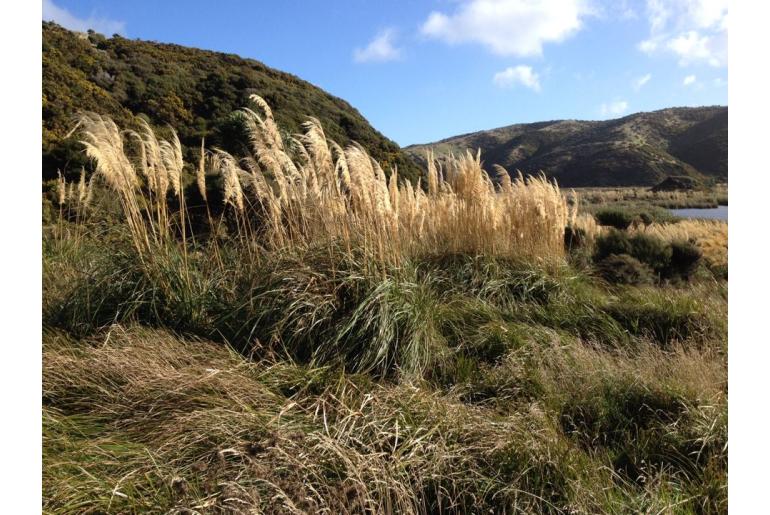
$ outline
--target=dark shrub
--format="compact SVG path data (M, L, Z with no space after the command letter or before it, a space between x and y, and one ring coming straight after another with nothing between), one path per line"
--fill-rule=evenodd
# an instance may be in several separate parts
M670 266L666 275L677 275L687 280L697 267L703 254L693 242L683 241L675 241L671 243L671 253Z
M602 260L597 265L597 269L600 275L609 282L617 284L629 284L634 285L651 283L653 280L653 272L649 267L633 257L626 254L612 254Z
M600 225L614 227L618 229L626 229L630 226L634 219L634 216L630 213L626 211L617 209L602 209L595 214L595 218Z
M641 211L643 212L639 212L637 216L642 223L646 226L651 224L655 221L655 217L651 214L645 211Z
M611 230L605 234L597 237L596 242L595 261L599 261L607 257L612 254L620 255L621 254L631 254L632 246L626 233L616 230Z
M586 234L584 229L580 228L574 228L568 225L565 229L564 238L564 242L566 250L571 251L569 250L581 248L585 245L586 241Z
M665 271L670 264L672 253L671 246L661 239L645 234L637 234L628 239L632 250L628 253L643 263L648 265L657 272Z

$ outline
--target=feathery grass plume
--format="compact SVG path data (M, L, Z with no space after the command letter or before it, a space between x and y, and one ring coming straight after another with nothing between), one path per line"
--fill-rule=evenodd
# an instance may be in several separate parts
M427 175L428 193L431 195L435 195L438 191L438 173L434 156L432 148L426 152L426 157L428 165L427 171Z
M204 202L208 202L207 197L206 187L205 170L205 142L204 138L201 139L200 156L199 165L196 172L196 180L198 189L202 198L203 198Z
M146 172L147 177L154 177L155 195L146 196L140 187L140 181L135 164L131 162L125 151L124 143L120 130L110 118L91 113L82 113L79 117L78 127L87 156L95 161L95 174L102 177L109 188L118 195L135 246L141 256L150 256L160 243L170 237L171 230L167 214L166 195L169 183L168 174L161 156L161 146L153 131L144 120L140 120L145 132L141 135L128 131L129 136L138 137L141 149L139 159L138 168ZM168 148L173 154L169 156L171 164L180 170L181 149L177 154L173 146Z
M598 225L594 216L583 212L582 214L576 215L571 223L572 226L577 229L581 229L584 233L588 241L594 241L605 229L605 227Z
M170 183L169 174L162 157L160 143L154 132L146 120L140 118L139 122L142 127L143 131L139 136L142 143L142 154L143 162L142 169L146 170L146 174L149 179L149 184L151 188L154 186L154 192L157 198L165 202L166 197Z
M259 245L278 250L314 246L363 250L364 255L382 264L394 264L413 257L450 253L482 254L554 263L563 257L563 228L578 215L569 208L557 185L548 182L544 176L512 179L507 171L496 167L496 182L482 167L480 152L446 156L440 163L429 150L426 182L427 192L408 183L399 185L396 169L389 177L361 145L353 143L344 149L327 138L319 121L311 118L303 125L304 134L290 139L292 150L286 147L268 105L260 97L252 97L260 112L241 110L251 144L252 155L240 160L216 148L210 161L223 178L225 203L233 205L239 213L246 209L243 184L254 197L249 206L261 210L258 217L243 217L243 227ZM176 195L181 192L182 155L178 138L174 132L170 141L159 141L146 122L141 122L144 128L141 134L140 168L147 177L155 177L156 223L167 228L165 192L169 186ZM104 120L91 120L89 127L96 126L100 145L91 144L92 157L99 159L100 170L121 192L135 191L136 172L125 157L117 129ZM199 190L204 194L202 159L198 169ZM248 229L253 223L260 223L259 231Z
M181 146L177 133L172 127L171 131L172 135L171 141L161 140L159 144L160 155L167 172L172 192L175 196L179 196L182 188L183 160Z
M241 213L244 209L243 193L239 176L243 172L238 165L235 159L228 153L216 148L214 150L213 164L214 168L218 170L223 177L224 189L224 193L223 200L225 204L229 204L233 206Z
M60 170L57 170L57 201L59 206L63 206L67 199L67 186L66 181Z
M86 193L83 205L84 208L88 208L88 206L92 203L93 199L93 186L95 177L96 176L92 175L89 180L87 186Z
M78 194L78 204L83 205L86 197L87 191L85 176L85 169L83 166L81 169L80 177L77 188Z
M335 164L335 174L339 179L339 184L343 191L349 191L351 183L350 173L345 156L344 151L340 145L333 141L330 141L330 146L333 151L333 155L336 159Z

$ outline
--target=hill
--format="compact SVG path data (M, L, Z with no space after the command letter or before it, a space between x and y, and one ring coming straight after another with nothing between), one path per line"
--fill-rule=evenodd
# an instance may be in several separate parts
M419 175L418 167L394 143L375 130L361 114L348 103L295 76L268 67L258 61L227 54L175 45L128 39L115 35L109 38L93 32L76 33L49 22L42 22L42 71L43 179L55 177L57 168L70 172L79 170L84 158L76 142L63 139L73 126L72 116L81 109L109 115L122 127L131 127L135 115L142 115L158 127L173 125L186 149L188 162L196 162L195 152L204 136L207 146L219 146L236 153L238 144L245 143L233 112L249 104L248 95L255 93L265 98L272 107L279 125L290 132L298 132L309 114L321 120L328 136L343 145L357 140L387 169L389 165L397 165L401 175L413 179Z
M564 186L611 186L654 185L669 176L688 176L701 179L709 177L725 182L728 176L727 157L728 107L715 106L694 108L670 108L652 112L643 112L612 120L602 121L562 120L514 125L452 137L434 143L408 146L404 149L418 162L424 161L425 150L432 147L437 155L481 149L482 157L488 165L498 164L509 170L519 170L526 174L543 171Z

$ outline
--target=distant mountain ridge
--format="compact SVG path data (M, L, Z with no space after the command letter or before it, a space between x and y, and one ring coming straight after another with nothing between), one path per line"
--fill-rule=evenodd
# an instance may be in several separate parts
M565 187L653 185L667 177L685 175L701 179L708 178L727 182L728 172L727 156L728 108L724 106L691 108L682 107L637 113L617 119L602 121L559 120L515 125L460 135L429 144L412 145L403 149L417 162L424 163L426 150L432 148L437 155L481 149L482 160L488 165L499 164L511 172L518 170L525 174L534 174L542 171Z
M175 45L128 39L115 35L109 38L91 31L84 33L72 32L52 22L42 22L42 79L43 179L55 177L57 169L76 175L85 161L82 150L73 138L64 138L74 125L73 115L82 110L109 115L124 129L136 122L135 115L142 115L162 131L167 124L175 128L185 149L188 162L195 163L201 138L205 137L207 146L219 146L237 153L239 145L246 144L232 112L249 105L249 94L256 93L267 100L280 127L290 133L301 132L301 125L311 115L322 121L327 136L344 145L357 140L387 170L393 165L398 167L400 176L415 180L420 173L417 165L402 152L398 145L381 134L350 104L295 76L269 67L255 60L228 54Z

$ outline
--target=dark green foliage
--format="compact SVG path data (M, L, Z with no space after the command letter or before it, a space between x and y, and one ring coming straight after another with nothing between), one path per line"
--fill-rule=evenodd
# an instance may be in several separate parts
M82 150L75 142L63 138L73 127L72 116L79 111L91 111L111 116L121 128L133 128L133 115L143 115L159 127L172 126L178 131L187 162L196 164L201 138L205 137L208 145L236 151L242 139L237 138L238 126L231 113L249 104L248 95L258 93L270 104L279 126L290 132L298 132L309 115L321 120L327 136L344 146L354 140L364 146L386 171L396 165L402 177L414 181L419 175L419 168L391 141L374 129L355 108L347 103L292 75L272 69L257 61L231 55L174 45L127 39L119 36L108 38L95 33L82 37L53 23L43 22L42 61L43 178L54 178L58 168L67 173L77 173L85 162Z
M652 283L654 278L652 269L635 258L626 254L611 254L597 263L597 269L600 275L606 280L611 283L618 284L626 284L635 285Z
M639 233L629 238L629 242L631 246L630 255L652 268L656 272L660 273L667 269L671 260L672 251L671 246L664 241L656 237Z
M640 221L645 225L649 225L655 222L655 217L653 215L646 211L640 211L637 216Z
M651 272L664 279L689 279L700 262L701 253L695 245L689 242L675 242L670 244L656 237L641 233L630 236L625 232L614 229L597 238L595 248L594 259L598 272L610 282L624 284L640 284L648 282Z
M605 448L610 451L615 471L628 480L635 481L646 472L661 466L670 465L675 459L679 468L687 467L688 473L696 468L698 459L690 443L685 440L666 439L667 424L673 424L685 417L686 407L678 397L662 390L651 390L643 385L607 381L602 386L602 390L587 398L572 398L563 407L561 418L562 427L566 434L571 435L587 448Z
M584 247L586 243L586 234L584 229L580 228L575 228L571 226L567 226L565 229L564 238L565 248L570 251Z
M720 329L713 324L708 315L700 310L693 299L652 299L646 300L635 297L622 299L607 306L604 311L614 319L627 331L632 335L651 339L663 347L668 347L672 341L681 341L691 338L702 338L715 335Z
M615 227L613 228L624 230L628 228L634 220L634 215L624 210L613 208L607 208L599 211L594 215L597 221L601 225Z
M630 254L632 249L628 236L625 232L613 229L604 234L597 237L595 244L595 252L594 259L598 261L602 260L610 255Z
M666 191L682 191L698 189L702 187L702 185L698 180L688 176L672 176L665 179L651 188L651 191L655 192Z
M670 267L668 271L669 275L678 275L684 279L688 279L698 266L702 257L702 253L698 247L693 243L688 241L673 241L671 244L671 254Z
M561 419L563 429L568 434L578 436L587 446L614 446L621 445L628 441L631 434L649 428L652 424L673 422L684 410L684 406L673 396L662 391L650 391L642 385L631 383L626 384L608 381L602 384L603 389L590 398L570 399L563 408Z

